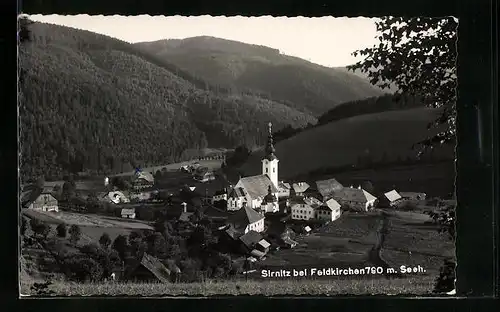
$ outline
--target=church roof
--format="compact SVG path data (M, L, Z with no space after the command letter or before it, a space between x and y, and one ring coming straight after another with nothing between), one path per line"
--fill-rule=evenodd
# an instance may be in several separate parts
M236 229L243 228L250 224L257 222L264 218L263 216L253 209L247 206L245 206L232 215L230 216L229 220L231 224L233 224L234 228Z
M268 194L264 197L263 202L264 203L271 203L279 201L275 195L273 195L272 190L270 185L268 188Z
M262 196L262 197L268 194L268 189L270 185L272 193L276 193L277 189L276 188L270 179L267 175L256 175L258 176L253 176L241 178L240 182L242 186L252 199L254 199Z

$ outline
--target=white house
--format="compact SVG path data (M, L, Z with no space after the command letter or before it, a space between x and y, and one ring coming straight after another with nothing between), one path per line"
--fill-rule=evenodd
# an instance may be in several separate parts
M312 197L307 198L298 198L290 203L291 209L291 215L292 219L297 220L309 220L315 218L315 209L323 204L320 201Z
M263 232L264 230L264 216L253 209L247 206L245 206L232 215L228 218L228 222L236 232L243 234L250 232L248 231Z
M127 218L134 219L136 216L135 212L135 208L129 208L131 209L123 208L121 211L121 217L123 218Z
M22 202L23 207L30 209L45 211L49 211L58 212L58 202L56 198L51 194L38 191L33 191L28 193L24 200L22 198L23 204Z
M107 193L103 196L103 200L109 202L116 204L123 203L129 203L130 201L122 192L118 191L112 191Z
M278 184L278 190L277 194L278 198L285 198L290 197L290 193L291 187L289 183L286 183L282 181L281 180Z
M320 220L333 221L334 221L340 217L341 213L341 206L337 201L333 199L330 199L327 201L322 205L316 208L316 218Z
M401 201L402 199L402 197L396 190L392 190L383 194L388 203L391 207L397 206Z
M245 204L246 206L247 198L244 189L240 187L236 187L232 189L232 190L229 194L227 200L227 210L232 211L240 210Z
M333 198L343 207L348 208L359 211L367 211L374 207L376 202L377 198L360 187L356 188L350 187L345 187L340 190L334 192Z

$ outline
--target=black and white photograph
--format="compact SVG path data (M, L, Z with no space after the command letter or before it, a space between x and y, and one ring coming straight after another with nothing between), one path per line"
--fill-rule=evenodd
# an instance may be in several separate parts
M436 17L306 17L58 15L18 15L19 209L19 271L20 297L81 296L223 296L227 295L302 296L388 295L455 296L456 123L457 77L456 71L458 19L452 16Z

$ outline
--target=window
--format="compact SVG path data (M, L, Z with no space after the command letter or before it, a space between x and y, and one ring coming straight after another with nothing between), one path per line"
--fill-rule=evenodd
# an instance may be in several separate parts
M268 172L268 168L267 167L265 171L266 171L267 174Z
M273 168L273 173L275 173L275 169L277 168Z

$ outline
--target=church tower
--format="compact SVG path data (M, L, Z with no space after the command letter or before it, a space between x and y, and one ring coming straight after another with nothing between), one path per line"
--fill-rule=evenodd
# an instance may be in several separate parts
M268 176L273 183L276 188L278 187L278 163L279 161L275 155L275 151L272 133L272 123L269 123L269 128L268 141L265 150L265 156L262 160L262 174Z

